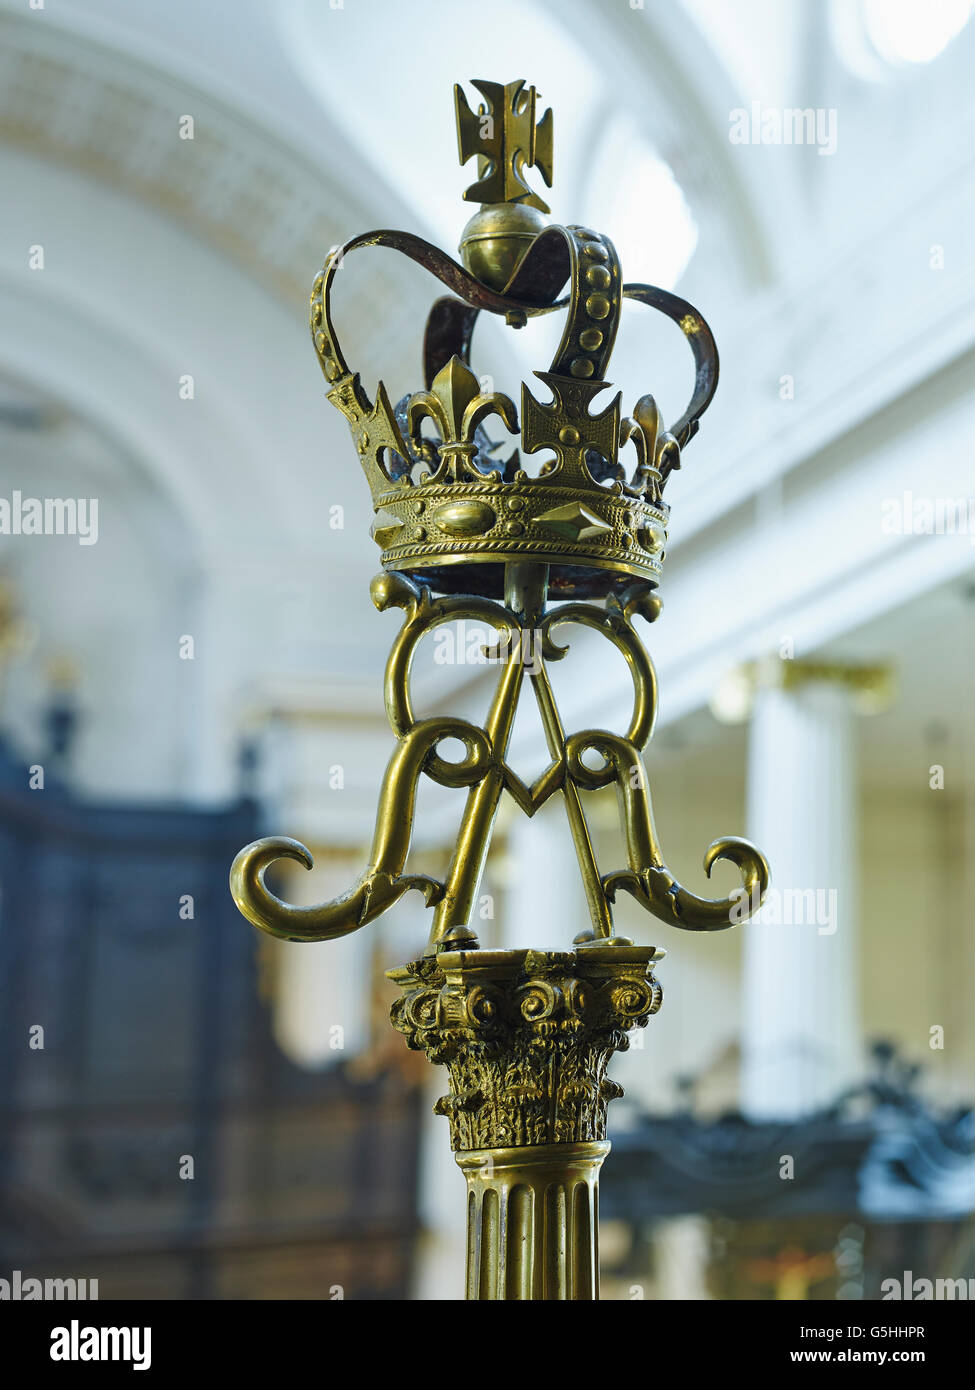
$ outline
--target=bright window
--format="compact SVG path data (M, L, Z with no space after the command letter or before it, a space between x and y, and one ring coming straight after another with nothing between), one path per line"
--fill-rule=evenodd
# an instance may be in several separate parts
M965 26L975 6L974 0L892 0L863 0L863 19L867 37L879 55L889 63L927 63L939 55Z

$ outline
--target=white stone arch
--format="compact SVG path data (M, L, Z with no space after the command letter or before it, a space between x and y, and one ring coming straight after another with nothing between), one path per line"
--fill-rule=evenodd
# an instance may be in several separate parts
M301 320L227 262L152 210L43 162L3 150L0 157L11 198L3 223L6 263L0 276L0 363L6 371L84 420L134 462L176 515L182 535L167 583L180 585L187 567L196 573L195 623L199 630L222 635L215 689L202 690L186 714L195 725L195 771L181 791L203 795L231 789L233 741L226 723L233 690L256 675L259 629L279 630L274 603L282 586L311 584L316 571L315 522L335 499L353 511L368 504L355 466L336 474L323 467L323 453L349 448L343 424L315 400L316 369ZM27 222L43 224L52 214L45 270L27 270ZM230 312L217 312L223 291L261 345L256 350L241 342ZM177 281L209 286L209 304L178 303ZM250 590L256 631L242 635L232 615ZM64 205L66 188L76 225L69 233L52 216L57 201ZM196 367L195 399L179 400L178 379ZM157 269L147 306L144 279L150 247ZM320 556L320 579L335 555ZM351 531L335 537L340 547L353 542ZM307 508L294 505L298 493L307 497Z
M308 647L320 658L325 637L313 624L340 572L363 576L332 628L333 649L353 651L370 670L382 663L387 631L367 624L371 506L342 421L328 406L306 332L306 290L329 248L354 230L379 221L342 179L354 156L334 139L327 143L329 167L310 158L306 143L288 138L257 102L257 122L232 101L247 97L225 82L204 91L169 51L152 64L130 32L101 29L69 11L67 23L0 12L6 100L0 98L0 163L6 195L0 219L0 369L71 412L127 457L171 510L187 564L173 563L167 583L193 590L193 625L212 654L209 672L181 713L189 774L167 791L210 798L233 791L235 748L242 708L268 673L299 668ZM382 257L342 288L342 311L367 337L412 335L422 314L413 286L398 296ZM175 136L175 121L193 111L204 178L195 177ZM179 400L176 383L187 372L196 377L193 403ZM27 270L28 246L45 244L45 269ZM324 527L335 505L348 516L343 531Z
M741 287L759 287L776 279L776 246L781 244L781 228L776 225L777 213L789 200L769 201L767 191L745 161L735 161L728 137L728 111L743 103L728 71L682 4L648 4L636 9L625 3L595 7L587 0L541 0L556 21L585 36L598 22L598 57L605 72L612 75L612 103L635 117L674 172L690 201L703 230L698 246L740 280Z

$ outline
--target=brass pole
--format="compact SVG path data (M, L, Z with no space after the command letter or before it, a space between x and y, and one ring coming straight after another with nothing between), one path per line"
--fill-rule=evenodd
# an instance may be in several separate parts
M467 1180L468 1204L466 1296L468 1300L597 1300L599 1295L598 1234L598 1172L611 1144L607 1141L476 1151L458 1154L456 1159Z
M468 1299L594 1300L598 1297L598 1173L606 1152L606 1105L622 1091L605 1073L610 1059L660 1007L662 992L652 970L664 952L614 934L613 903L622 890L667 926L694 931L722 930L747 919L763 901L770 873L761 852L741 838L715 839L704 856L706 872L721 858L737 865L741 886L724 898L703 898L685 889L667 868L655 827L642 751L652 734L656 703L654 667L632 625L636 616L654 622L670 512L662 494L716 389L719 358L710 328L692 304L657 287L626 283L613 241L588 227L547 225L547 206L525 178L532 168L552 183L552 112L538 113L535 87L478 81L478 109L454 88L460 163L476 158L478 177L463 196L481 205L461 234L462 265L416 235L388 230L364 233L331 255L313 285L309 326L332 404L344 415L373 497L383 569L370 590L377 609L400 608L404 617L386 666L385 703L395 743L382 784L370 859L355 885L331 902L296 906L277 897L265 884L266 868L282 857L313 866L305 846L278 836L247 845L234 860L230 886L241 912L261 930L290 941L333 940L365 927L414 888L434 911L430 941L422 957L387 973L401 990L390 1017L409 1044L448 1069L449 1088L435 1109L449 1119L451 1144L468 1187ZM562 793L592 924L566 951L480 950L472 921L502 792L532 817L556 791ZM394 406L381 380L370 394L344 354L330 310L334 278L350 252L376 246L398 250L435 276L450 293L434 302L424 334L424 387ZM660 310L680 327L695 359L694 391L682 415L668 428L649 393L622 414L621 393L597 410L625 300ZM455 716L415 717L409 674L418 643L438 625L474 619L499 634L500 676L483 726ZM623 734L596 728L566 733L545 665L568 653L551 634L572 624L595 630L622 654L633 678L632 718ZM483 385L470 367L474 320L485 311L518 328L531 317L565 310L564 331L548 370L536 372L551 399L539 401L523 382L520 403ZM407 871L420 780L467 791L464 809L445 879ZM505 759L528 667L551 760L529 787ZM613 786L618 791L626 864L601 874L586 821L582 794ZM518 444L503 463L483 421L498 419ZM460 740L465 754L450 762L438 750L446 740ZM532 477L522 460L541 451L546 456ZM628 444L635 467L628 471L619 457Z
M578 789L569 778L562 785L563 800L582 876L588 909L592 920L594 938L609 939L613 933L611 912L603 887ZM532 685L540 711L550 753L554 759L558 757L565 745L565 732L560 719L547 673L543 667L532 674Z
M430 943L431 950L451 935L459 940L471 939L471 917L476 904L504 782L501 767L507 750L521 689L525 666L522 644L509 643L504 659L504 668L484 728L494 752L496 765L469 794L448 872L444 895L434 914ZM548 574L548 565L509 562L505 567L506 606L519 618L527 631L544 611Z
M573 952L510 950L443 951L387 973L404 993L392 1009L392 1022L413 1047L449 1069L450 1089L434 1108L449 1119L452 1148L467 1182L467 1298L479 1300L594 1300L598 1298L598 1173L610 1146L606 1138L607 1105L623 1091L605 1075L612 1053L628 1047L627 1031L644 1025L660 1006L663 993L651 970L664 953L653 948L592 943Z

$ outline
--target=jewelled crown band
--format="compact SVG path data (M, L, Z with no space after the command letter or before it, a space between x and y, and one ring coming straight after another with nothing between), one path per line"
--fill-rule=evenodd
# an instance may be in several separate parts
M685 300L653 286L624 283L618 254L608 236L581 226L545 226L543 204L524 182L524 168L537 164L551 182L552 111L535 124L535 88L477 82L487 102L475 116L459 87L455 89L461 161L476 154L484 172L465 197L512 196L516 201L489 203L470 220L461 239L462 266L422 238L398 231L377 231L354 238L332 254L312 288L311 333L333 403L347 419L373 498L376 516L373 532L385 568L407 572L436 591L502 595L506 561L547 563L552 597L605 597L639 581L657 583L664 557L669 511L662 493L716 388L719 362L713 337L703 317ZM427 321L423 350L424 388L393 405L382 381L371 398L345 358L332 315L331 294L336 274L353 251L376 246L398 251L424 267L452 293L437 300ZM688 340L697 366L693 396L680 418L668 429L651 394L642 395L624 416L619 392L600 409L592 404L611 384L605 379L626 300L660 310L677 324ZM471 365L472 331L482 310L500 316L516 328L537 315L565 312L563 334L548 369L533 373L546 389L522 384L520 406L501 392L484 392ZM545 456L532 477L523 460L540 452Z

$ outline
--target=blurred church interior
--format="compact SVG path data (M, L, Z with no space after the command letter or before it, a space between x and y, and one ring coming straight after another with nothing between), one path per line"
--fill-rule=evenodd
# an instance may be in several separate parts
M391 735L382 708L382 668L398 619L372 610L371 500L307 341L306 294L329 249L367 227L404 227L453 250L468 213L453 141L451 84L474 77L532 81L555 113L554 219L606 228L630 278L675 289L703 309L722 351L719 394L668 493L674 512L660 621L647 636L662 695L648 766L669 862L689 888L705 890L701 858L716 825L756 840L773 864L773 896L763 920L701 942L619 904L620 929L665 948L663 1010L612 1069L627 1095L615 1104L602 1186L603 1298L874 1299L888 1277L975 1278L975 720L975 508L970 501L975 430L975 22L971 0L679 0L494 0L489 16L474 2L370 0L64 0L47 8L0 0L0 495L98 499L98 536L0 534L0 1270L100 1278L101 1297L453 1299L462 1295L464 1188L433 1106L444 1081L389 1028L386 970L423 948L427 915L416 893L363 933L314 947L262 940L235 912L225 881L235 850L260 833L289 833L311 847L317 867L286 877L287 897L310 902L342 891L363 869ZM554 802L532 820L503 807L476 925L485 945L568 947L587 913L564 814ZM398 398L416 386L429 289L420 271L383 254L351 267L336 294L355 349ZM553 676L567 725L618 727L630 693L626 666L598 659L583 633ZM623 325L615 382L678 409L691 382L679 341L647 318ZM483 718L496 674L464 641L420 654L417 704ZM480 329L477 366L510 393L559 331L549 322ZM832 111L828 144L732 140L735 111ZM463 796L431 786L420 795L416 862L442 871ZM591 801L601 862L620 857L615 801ZM542 737L526 708L511 762L535 771Z

